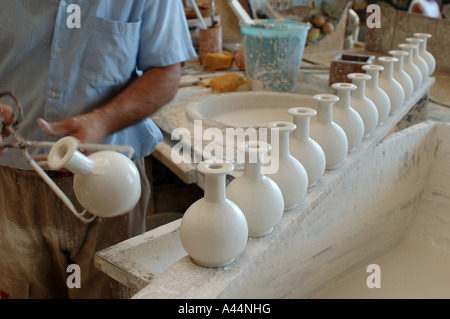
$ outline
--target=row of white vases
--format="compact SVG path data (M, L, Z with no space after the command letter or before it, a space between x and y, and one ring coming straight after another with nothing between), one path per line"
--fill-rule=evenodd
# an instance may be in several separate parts
M367 65L363 67L366 73L354 73L347 75L354 83L336 83L331 86L336 90L336 95L328 94L318 94L313 97L318 104L318 112L311 108L297 107L287 110L293 117L293 122L274 122L268 124L268 128L279 130L279 157L272 157L272 161L277 161L278 169L274 174L263 174L263 157L272 149L269 144L259 141L251 141L239 146L246 155L243 175L235 179L226 187L226 175L234 170L233 164L208 161L198 164L198 171L205 176L205 196L190 206L183 216L180 229L182 245L194 262L202 267L222 267L231 263L243 250L249 237L254 238L265 236L271 233L285 211L293 209L304 199L308 188L314 186L326 171L339 167L348 153L354 151L363 138L366 138L392 114L398 112L406 100L410 98L425 82L435 69L435 61L432 55L426 51L426 39L432 35L421 33L414 33L415 38L406 38L407 43L398 45L402 50L389 51L390 57L379 57L380 65ZM316 121L309 121L316 115Z

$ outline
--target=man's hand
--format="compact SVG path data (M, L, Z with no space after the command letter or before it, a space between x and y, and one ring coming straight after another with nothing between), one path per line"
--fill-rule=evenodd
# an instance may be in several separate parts
M40 118L37 122L38 126L47 134L53 136L73 136L83 143L95 144L99 144L101 141L107 134L102 128L102 122L98 117L97 112L94 111L89 113L84 114L68 118L58 122L48 122Z

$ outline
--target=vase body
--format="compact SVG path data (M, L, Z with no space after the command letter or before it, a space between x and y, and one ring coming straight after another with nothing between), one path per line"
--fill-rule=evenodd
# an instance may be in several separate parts
M263 162L261 158L271 149L267 143L251 141L241 146L241 151L245 152L244 174L230 182L226 189L227 198L239 206L246 218L248 226L248 237L252 238L265 236L271 233L274 227L281 219L284 209L284 203L283 196L280 189L276 183L262 173L262 168Z
M375 104L371 100L366 97L365 92L365 85L367 80L371 79L370 75L362 73L349 73L348 78L356 85L357 89L351 93L351 99L350 103L353 109L355 109L361 117L363 121L364 125L364 134L363 138L367 138L374 130L378 124L378 111Z
M436 62L434 56L428 51L427 50L427 39L432 37L432 35L427 33L413 33L414 37L423 39L424 41L420 44L419 49L419 55L427 62L429 69L429 76L430 76L434 73L436 66Z
M390 100L391 108L390 113L393 114L397 113L403 105L405 100L405 94L403 88L397 80L393 76L393 72L394 64L398 62L397 58L389 56L384 57L379 57L378 59L381 63L384 68L380 75L379 85L388 95Z
M398 62L394 64L393 76L400 84L403 87L405 95L405 100L408 100L412 95L414 90L414 86L411 77L405 72L403 67L404 63L404 59L409 53L403 50L392 50L388 52L392 56L398 59Z
M340 99L336 95L328 94L318 94L313 97L318 104L318 113L317 120L311 123L310 132L311 138L319 144L324 152L326 163L326 169L329 170L338 168L345 159L348 152L348 144L347 137L343 129L333 121L333 109L334 103Z
M413 63L417 65L419 68L421 72L422 76L422 84L426 82L428 80L429 76L429 68L427 62L421 57L419 53L419 49L420 45L424 42L424 40L419 38L406 38L406 42L413 44L417 45L416 46L413 51Z
M364 123L360 115L352 108L350 103L351 91L356 90L356 85L348 83L335 83L331 86L336 90L336 94L339 98L333 111L333 121L342 128L346 134L348 143L348 152L353 152L361 141L364 134Z
M233 170L233 165L229 163L215 163L211 161L206 161L198 164L198 171L205 175L205 190L204 197L195 202L186 211L182 219L180 227L180 236L183 247L195 263L203 267L222 267L232 263L245 247L248 237L248 227L246 219L240 208L234 203L226 198L226 183L225 176Z
M84 208L93 215L100 217L112 217L122 215L131 211L139 200L141 193L141 186L139 173L135 165L129 158L118 152L114 151L104 151L96 152L86 156L77 150L78 146L78 141L72 137L65 137L56 142L48 154L48 165L53 170L58 170L64 168L74 173L74 182L73 187L77 199Z
M308 178L306 170L300 162L290 154L289 143L289 134L297 128L293 123L279 121L268 123L268 128L272 130L274 129L278 130L279 139L278 142L278 148L274 147L273 146L271 154L272 160L272 167L278 167L275 172L265 174L276 183L282 192L284 201L284 211L288 211L294 209L304 198L306 194L308 186ZM273 151L278 149L278 155ZM272 140L272 144L276 142Z
M310 118L316 115L317 113L314 109L302 107L298 107L287 110L293 117L293 122L296 126L295 130L292 134L290 140L290 152L304 167L308 176L308 187L312 187L321 178L325 171L326 162L325 159L325 155L319 144L310 137Z
M362 67L371 77L366 83L366 88L365 93L366 97L370 99L375 105L377 109L378 113L378 126L382 125L387 118L390 113L391 108L389 96L387 94L384 90L380 88L378 84L379 80L379 73L384 70L384 66L369 64Z
M410 77L413 83L414 88L414 92L416 92L421 88L422 84L422 75L420 70L413 62L413 51L416 46L415 44L405 43L401 43L403 44L399 44L399 48L408 52L408 56L405 56L404 60L404 64L403 67L405 71Z

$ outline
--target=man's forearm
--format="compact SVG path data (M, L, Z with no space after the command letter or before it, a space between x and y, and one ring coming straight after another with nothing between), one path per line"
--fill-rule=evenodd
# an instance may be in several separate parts
M122 92L116 97L102 107L93 112L101 117L101 124L105 126L107 135L111 134L124 128L137 123L156 112L161 107L173 99L178 89L181 73L181 68L179 64L174 65L162 68L153 68L148 70L139 78L131 84Z

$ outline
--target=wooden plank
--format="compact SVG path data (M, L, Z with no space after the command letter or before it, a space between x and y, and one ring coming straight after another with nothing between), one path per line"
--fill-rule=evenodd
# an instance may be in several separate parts
M174 173L184 182L187 184L197 183L197 172L195 164L183 163L178 164L173 162L171 155L172 148L171 144L167 141L163 141L159 143L152 155L153 156L167 167Z

